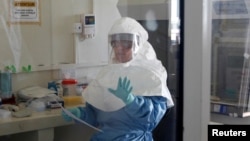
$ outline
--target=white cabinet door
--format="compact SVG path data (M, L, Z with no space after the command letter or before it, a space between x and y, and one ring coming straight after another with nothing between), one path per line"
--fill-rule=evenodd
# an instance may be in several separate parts
M75 2L67 0L52 0L51 3L52 7L51 16L52 30L51 35L52 33L52 64L56 66L62 64L74 64L75 62L75 57L74 40L73 27L73 23L75 22L74 7Z

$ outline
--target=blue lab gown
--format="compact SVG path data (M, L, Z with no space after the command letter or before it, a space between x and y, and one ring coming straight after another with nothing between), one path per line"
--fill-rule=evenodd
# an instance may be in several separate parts
M167 109L166 99L164 97L156 96L150 96L146 97L140 96L136 96L135 100L131 103L120 109L116 111L110 112L105 112L98 109L87 103L85 107L80 107L81 113L81 119L96 127L100 128L104 132L98 132L93 135L90 141L153 141L152 135L152 131L157 125L162 118Z

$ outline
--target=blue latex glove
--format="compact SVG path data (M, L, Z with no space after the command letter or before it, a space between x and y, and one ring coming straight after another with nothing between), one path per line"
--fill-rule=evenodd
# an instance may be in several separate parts
M67 110L77 117L80 118L81 114L81 112L79 108L70 108L72 109L67 109ZM63 110L61 114L63 118L67 121L72 121L72 117L71 117L68 115L67 115Z
M126 79L128 78L126 76L123 80L120 76L119 78L118 85L117 84L117 88L118 89L114 90L110 88L108 88L109 92L110 92L122 100L126 105L131 103L134 99L135 98L134 96L131 92L133 88L134 87L130 86L130 80Z

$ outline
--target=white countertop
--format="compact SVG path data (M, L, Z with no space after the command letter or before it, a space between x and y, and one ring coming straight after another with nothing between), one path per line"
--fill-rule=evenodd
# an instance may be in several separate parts
M0 119L0 136L7 135L24 132L52 128L60 126L73 124L73 122L66 122L61 116L61 109L48 109L48 110L41 112L33 112L31 116L29 117L21 118L17 118L13 117L4 119Z

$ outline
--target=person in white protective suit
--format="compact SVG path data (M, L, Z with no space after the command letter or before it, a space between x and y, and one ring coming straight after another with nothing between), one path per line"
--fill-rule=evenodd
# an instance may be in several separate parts
M174 105L169 91L166 84L167 77L167 73L161 62L157 58L153 48L148 41L148 32L135 20L128 17L123 17L116 21L109 32L110 58L109 64L102 69L94 80L87 87L82 94L86 102L86 106L67 109L78 118L102 130L104 132L97 132L91 137L91 141L153 141L152 131L157 125L167 110ZM64 112L61 113L66 121L72 121L73 119Z

